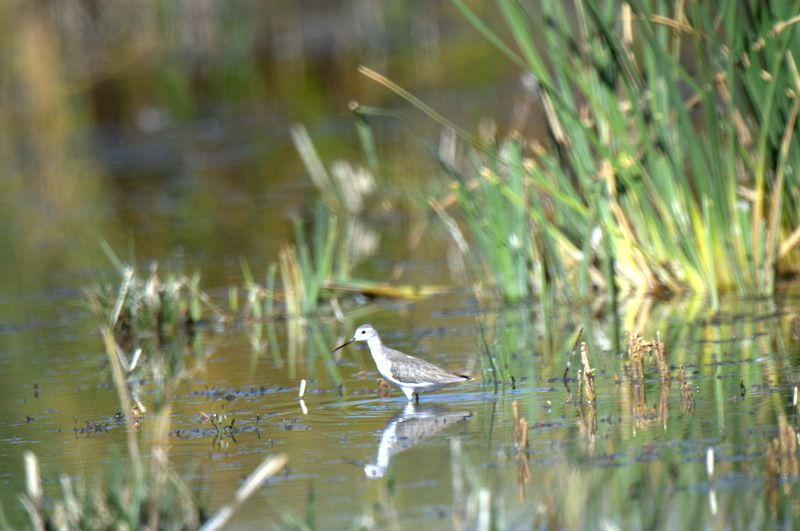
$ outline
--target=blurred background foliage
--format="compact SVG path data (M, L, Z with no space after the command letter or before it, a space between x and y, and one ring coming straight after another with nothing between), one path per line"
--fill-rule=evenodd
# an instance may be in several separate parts
M221 287L239 275L238 256L245 253L255 266L277 259L279 242L292 240L291 212L303 214L313 192L287 131L297 121L308 126L323 160L360 157L348 101L355 99L392 106L398 99L356 72L359 63L387 72L461 123L473 125L498 105L507 116L509 104L496 96L516 81L519 71L512 65L496 61L492 51L446 2L388 2L376 1L322 2L187 0L108 1L70 0L28 2L11 0L0 7L0 243L0 289L21 292L64 284L65 270L92 276L91 268L108 264L97 242L103 238L126 259L173 261L203 266L204 281ZM377 125L383 170L377 181L392 183L383 192L429 180L434 164L412 135L380 134L397 129L399 124L387 120ZM478 2L474 9L491 14L489 7ZM80 285L81 279L66 280L67 284Z

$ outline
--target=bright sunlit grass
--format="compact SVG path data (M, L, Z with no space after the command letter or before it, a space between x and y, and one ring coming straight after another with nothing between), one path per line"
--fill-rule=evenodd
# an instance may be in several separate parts
M530 142L513 135L496 147L454 128L473 150L461 168L446 167L457 180L457 201L480 253L479 276L507 301L554 292L575 297L605 290L678 293L689 291L708 294L716 308L720 289L745 294L771 294L780 275L797 273L800 263L794 247L800 215L797 172L800 150L794 131L800 99L800 80L792 50L799 49L791 5L785 3L770 10L741 1L717 7L693 3L676 12L672 2L655 1L630 4L590 1L573 4L546 2L536 5L501 0L497 3L507 28L491 29L459 0L451 0L480 33L531 76L551 135L545 142ZM362 72L398 93L448 128L453 125L410 94L374 72L362 68Z

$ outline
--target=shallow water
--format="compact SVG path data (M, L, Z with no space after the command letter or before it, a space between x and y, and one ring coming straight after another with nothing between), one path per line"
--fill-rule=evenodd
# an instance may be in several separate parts
M214 510L229 500L243 479L265 456L287 452L289 467L271 479L235 514L232 529L279 525L291 514L303 519L310 513L317 528L335 529L368 522L383 527L472 528L486 509L503 528L555 525L569 528L614 525L624 528L707 526L779 527L794 520L798 508L791 477L774 486L764 477L766 446L777 434L777 416L785 414L793 425L792 394L797 377L799 341L791 336L796 302L730 301L720 316L705 315L692 300L651 307L645 330L648 336L659 330L666 345L672 380L665 391L653 364L646 361L643 397L627 376L620 350L614 349L610 322L574 308L554 312L554 329L547 329L536 306L474 312L474 302L460 294L409 304L371 303L359 311L368 317L344 325L307 322L308 335L291 364L282 324L277 327L281 361L265 350L254 356L249 326L200 331L206 362L190 379L176 387L170 420L169 455L176 471ZM13 498L23 488L21 451L31 448L40 457L46 492L57 496L57 474L96 481L125 440L125 425L114 418L118 402L101 354L101 346L81 312L69 312L57 321L19 322L3 333L7 337L32 336L4 357L6 415L2 425L3 505L12 522L21 516ZM382 333L384 343L453 369L475 374L477 381L422 396L419 406L410 407L399 390L380 398L376 382L378 376L365 345L357 342L340 351L341 358L329 360L316 344L334 347L366 318ZM576 358L565 383L562 378L569 352L581 325L595 371L596 408L579 402ZM478 315L495 356L507 349L515 385L491 385L477 319ZM146 411L140 429L145 443L152 429L154 386L142 368L137 396ZM214 427L201 413L221 413L239 429L234 437L216 438ZM528 452L515 448L513 401L528 424ZM693 404L690 408L677 382L678 365L683 365ZM710 449L715 463L711 477L706 467ZM68 298L50 303L61 307L77 302ZM302 379L308 380L302 402L298 395Z

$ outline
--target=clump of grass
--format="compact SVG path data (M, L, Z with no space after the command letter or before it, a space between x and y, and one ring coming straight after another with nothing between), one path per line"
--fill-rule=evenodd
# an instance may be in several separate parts
M459 130L419 100L373 72L361 71L401 94L439 122L454 129L475 148L465 169L446 167L457 179L459 204L479 248L483 266L480 271L502 298L512 300L553 290L566 295L588 296L592 290L708 293L716 310L719 289L746 294L772 294L778 275L800 272L800 254L793 245L800 239L800 177L791 168L800 166L800 146L794 132L800 101L800 80L792 51L800 48L792 4L782 3L767 8L742 0L714 7L703 3L677 4L660 0L629 4L589 0L581 3L543 2L537 5L503 0L496 2L515 44L516 51L459 0L451 0L472 25L534 79L550 134L548 141L528 143L513 134L497 149Z
M633 408L635 421L634 430L638 427L644 428L656 419L660 421L666 430L669 413L669 398L671 387L671 377L668 365L666 361L666 347L659 332L649 341L645 341L639 332L632 333L626 328L625 335L628 356L626 368L630 382L631 404ZM648 409L646 396L644 358L648 353L650 363L655 357L656 369L659 375L659 394L657 406ZM691 389L687 384L682 364L679 370L678 378L680 387L681 410L692 415L694 404Z
M655 358L656 366L660 381L668 386L671 381L671 376L666 358L666 348L659 331L650 341L646 341L639 332L632 333L626 328L624 336L626 342L628 361L627 366L629 377L631 382L639 384L644 382L644 356L648 353L650 362Z
M119 287L108 284L94 286L87 289L87 295L91 308L100 321L110 328L125 345L133 345L140 334L155 332L162 343L168 339L182 333L192 334L196 323L201 322L204 310L220 315L208 296L199 289L199 274L188 276L181 274L169 274L163 279L159 274L158 266L154 264L147 275L139 274L134 267L119 260L107 244L102 242L104 249L121 276Z
M228 422L224 410L224 405L221 409L219 414L213 413L210 416L210 421L214 427L215 433L212 443L212 448L222 450L222 449L227 450L227 443L228 439L232 440L235 444L237 442L235 437L239 430L235 425L235 417Z
M25 451L27 492L21 497L33 529L199 529L210 531L223 528L239 506L269 478L282 470L288 461L286 454L266 457L248 477L229 502L212 515L208 515L206 505L191 492L168 462L166 453L140 458L133 468L119 458L113 459L103 484L89 490L81 482L77 489L66 475L60 476L61 496L48 504L44 503L38 460L33 452Z
M41 495L41 477L39 473L38 460L33 452L25 452L28 492L23 501L33 529L102 529L121 528L138 529L144 527L159 529L159 522L168 522L171 528L195 529L204 518L205 508L189 491L175 472L162 463L156 466L149 466L144 459L137 469L131 469L126 462L118 458L112 461L103 485L88 490L82 483L75 488L71 479L65 475L60 476L61 497L46 505Z
M101 330L107 351L113 354L112 371L119 367L122 382L135 371L146 373L154 387L152 397L158 402L168 399L182 382L204 366L206 355L202 333L195 327L203 318L201 306L221 316L206 294L200 291L198 274L190 278L180 275L172 275L162 282L154 265L148 278L139 276L133 267L121 264L106 245L107 251L122 275L121 285L115 290L109 285L93 287L87 290L90 304L101 323ZM142 412L146 411L145 406L138 402L137 392L130 393ZM129 406L121 411L132 411ZM119 377L112 372L115 381Z
M491 285L511 299L519 299L529 294L532 285L542 285L542 271L533 266L533 257L542 253L546 240L541 232L533 235L530 216L532 206L523 193L525 176L521 163L522 155L522 146L518 139L509 139L498 153L488 159L487 165L478 169L479 184L473 187L466 183L456 188L456 194L471 231L483 253L483 278L489 279Z
M293 220L296 246L285 245L281 248L279 257L281 277L284 290L286 315L291 318L316 313L322 288L332 277L337 231L336 217L328 216L322 205L318 203L315 213L314 223L311 235L311 246L307 240L306 233L301 220L295 216Z
M63 498L55 500L51 505L45 507L41 494L41 480L37 459L33 453L26 453L28 494L25 505L34 528L43 529L45 525L56 528L95 529L118 528L138 529L144 526L157 530L163 521L179 528L197 528L205 518L205 507L191 492L171 467L168 458L168 434L171 409L167 404L159 412L152 425L149 454L142 453L133 415L125 416L127 439L127 457L113 459L104 482L91 490L79 485L80 495L76 495L70 479L63 475L60 480ZM106 354L112 369L113 381L118 394L121 411L132 411L131 395L119 357L112 330L109 325L103 332Z
M327 308L326 303L341 293L362 293L367 295L406 298L426 297L441 292L439 288L427 286L405 286L351 278L350 272L353 264L374 250L373 236L362 231L352 218L342 222L328 208L323 202L317 202L313 209L313 217L309 228L299 216L293 216L294 243L280 246L278 265L270 265L265 287L255 283L246 261L241 261L246 284L247 301L241 313L242 317L251 319L274 318L278 313L299 324L303 318L318 315L323 308L335 312L340 311L337 300ZM275 289L275 270L280 272L281 291ZM283 303L282 309L274 305L278 300ZM239 293L233 287L231 293Z
M376 230L362 218L377 187L372 171L377 165L377 157L371 129L366 119L368 115L401 116L362 106L355 102L349 106L354 112L357 131L370 169L348 161L335 160L326 167L316 150L310 137L302 124L291 127L292 139L310 177L323 199L314 212L311 245L306 245L306 234L298 217L295 221L295 246L285 245L280 252L281 277L286 291L286 315L309 315L317 310L315 297L324 290L331 293L343 292L397 298L424 298L452 289L439 286L410 286L398 284L398 280L404 270L405 261L399 261L387 282L351 278L351 271L356 264L375 253L380 239ZM415 231L408 248L409 255L418 245L426 223L421 223ZM329 235L336 243L328 242ZM323 239L315 237L324 233Z

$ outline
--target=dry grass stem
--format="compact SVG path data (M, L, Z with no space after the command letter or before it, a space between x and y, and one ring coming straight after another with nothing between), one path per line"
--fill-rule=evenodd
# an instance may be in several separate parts
M666 360L666 355L665 346L660 337L660 332L657 332L656 337L652 342L657 364L659 375L662 385L666 384L667 388L669 388L669 383L671 380L671 375L669 370L669 366Z
M226 524L237 508L249 498L264 481L277 473L284 468L288 461L288 454L280 454L275 456L270 456L264 459L260 465L248 477L244 483L236 492L233 499L229 503L222 507L207 521L200 527L200 531L213 531L221 528Z
M43 497L40 471L38 459L33 452L26 450L24 453L24 458L26 478L26 489L27 495L21 497L21 500L31 518L31 524L36 531L45 531L44 520L42 513L42 499Z
M627 328L625 334L628 356L628 363L629 377L631 382L640 383L644 382L643 356L646 346L644 339L638 332L631 334Z
M582 387L588 404L594 405L596 402L596 396L593 381L594 383L594 370L590 366L588 358L588 350L585 342L581 342L581 359L582 367L580 372L583 383Z

